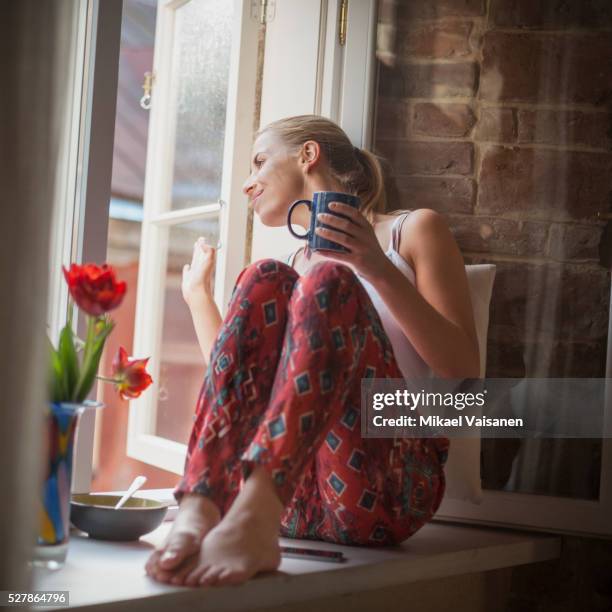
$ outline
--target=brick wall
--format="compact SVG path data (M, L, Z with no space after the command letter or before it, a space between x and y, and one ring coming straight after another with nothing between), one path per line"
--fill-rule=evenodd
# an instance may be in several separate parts
M434 209L444 214L468 263L493 262L497 267L489 334L487 375L491 377L534 376L604 376L610 289L609 270L600 262L610 250L610 234L604 235L605 223L596 219L595 213L612 211L612 3L601 0L399 0L397 62L395 68L381 67L378 87L375 150L389 159L395 176L399 198L394 207Z

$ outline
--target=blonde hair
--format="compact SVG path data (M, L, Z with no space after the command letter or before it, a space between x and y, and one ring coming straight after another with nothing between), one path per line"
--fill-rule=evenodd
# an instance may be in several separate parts
M382 213L386 211L386 201L384 177L380 163L375 155L368 151L353 146L345 132L335 123L327 118L315 115L303 115L285 118L272 122L257 132L256 137L265 132L271 131L278 135L285 145L298 150L308 140L316 141L321 146L331 174L342 186L344 191L358 196L361 201L360 210L372 224L375 212Z

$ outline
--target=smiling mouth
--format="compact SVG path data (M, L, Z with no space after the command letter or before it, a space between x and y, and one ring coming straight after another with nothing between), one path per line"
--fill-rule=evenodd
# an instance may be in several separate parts
M253 207L263 192L263 190L262 190L254 196L251 202L251 203Z

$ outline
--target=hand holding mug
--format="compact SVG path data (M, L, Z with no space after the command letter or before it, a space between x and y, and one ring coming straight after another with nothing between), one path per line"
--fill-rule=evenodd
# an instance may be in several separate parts
M321 252L326 258L348 266L368 281L375 282L377 278L383 278L396 268L386 255L381 247L371 224L359 210L359 199L353 196L331 192L318 192L314 194L313 201L297 201L289 208L288 221L289 229L294 236L308 241L310 248ZM309 232L301 236L295 233L290 226L291 213L294 207L302 203L307 203L313 212ZM357 205L353 202L337 196L346 196L357 199ZM323 199L323 205L317 194L328 194L329 199Z
M346 206L358 211L360 204L360 199L355 195L338 192L326 191L320 192L314 192L312 200L299 200L293 203L288 210L287 219L287 225L289 230L292 235L299 239L306 240L311 251L328 251L347 252L346 248L331 238L316 232L319 227L329 227L319 215L323 214L336 215L344 219L351 220L341 212L336 212L329 207L332 202L341 202ZM301 235L296 233L293 229L291 223L291 219L294 209L300 205L306 205L311 212L311 218L310 227L306 234Z

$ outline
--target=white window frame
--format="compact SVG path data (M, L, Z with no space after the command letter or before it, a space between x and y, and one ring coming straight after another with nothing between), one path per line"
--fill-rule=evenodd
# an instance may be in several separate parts
M246 197L242 194L242 185L249 169L255 104L259 23L251 15L251 2L247 0L232 0L235 14L230 63L222 182L219 202L185 210L167 211L172 178L169 171L158 171L160 164L169 169L173 165L167 151L164 160L160 143L173 142L163 111L169 106L169 55L158 52L173 36L175 10L186 0L161 0L156 26L154 66L155 82L152 100L147 153L147 179L145 189L134 341L134 355L151 357L147 365L154 381L151 387L137 399L130 401L127 440L128 456L177 474L183 473L187 445L157 435L157 410L166 268L168 227L218 214L220 221L219 237L222 247L217 257L215 300L222 314L226 311L233 287L245 259L248 209Z
M80 3L74 13L72 36L72 64L65 68L71 72L72 93L64 112L60 144L56 187L49 256L50 292L47 317L49 338L56 344L61 330L67 319L69 304L69 294L61 270L62 265L88 262L103 263L106 259L108 216L112 170L112 157L116 98L117 66L119 54L122 0L88 0ZM91 484L92 462L94 441L95 411L85 411L80 421L74 456L72 490L76 492L89 492ZM73 319L74 331L84 338L86 330L85 316L80 312ZM94 399L98 390L95 384L89 397Z

